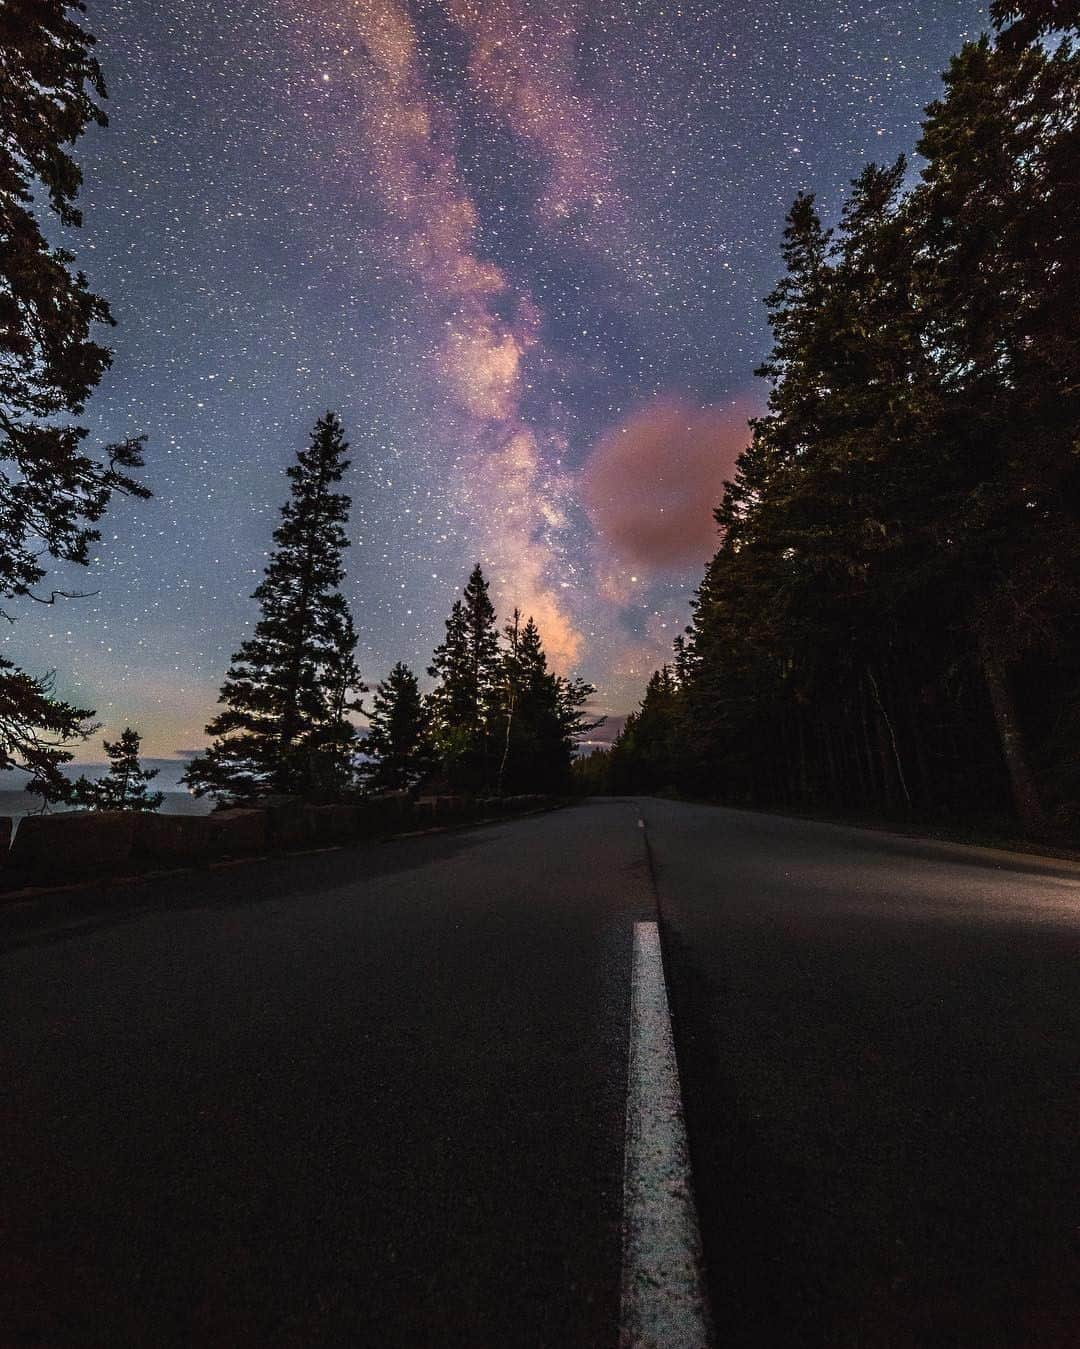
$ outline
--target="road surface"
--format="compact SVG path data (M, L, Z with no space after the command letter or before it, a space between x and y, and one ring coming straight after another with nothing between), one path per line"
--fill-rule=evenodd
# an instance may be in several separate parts
M651 801L603 801L517 822L52 897L0 910L0 1082L0 1345L613 1346L619 1339L633 925L660 920L716 1343L761 1346L1073 1346L1080 1323L1076 1141L1080 868L771 817Z

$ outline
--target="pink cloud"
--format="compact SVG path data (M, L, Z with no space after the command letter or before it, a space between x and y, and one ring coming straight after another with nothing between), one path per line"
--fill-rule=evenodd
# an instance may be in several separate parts
M713 511L721 499L724 481L733 477L737 457L750 441L746 423L751 411L749 402L723 407L700 407L680 398L661 398L639 409L602 436L588 459L583 476L583 494L590 519L607 551L620 562L648 571L676 570L695 563L704 563L718 546Z

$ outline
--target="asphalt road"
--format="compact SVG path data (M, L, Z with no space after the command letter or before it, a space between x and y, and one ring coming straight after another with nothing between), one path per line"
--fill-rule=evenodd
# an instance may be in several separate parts
M1080 866L765 816L649 801L645 806L664 923L676 1036L718 1341L731 1346L924 1347L1075 1349L1080 1343L1080 1091Z
M53 897L0 910L0 1344L7 1345L613 1346L618 1340L623 1145L632 924L661 916L690 1145L719 1345L1078 1345L1076 1089L1080 869L759 816L650 801L595 803L514 823Z

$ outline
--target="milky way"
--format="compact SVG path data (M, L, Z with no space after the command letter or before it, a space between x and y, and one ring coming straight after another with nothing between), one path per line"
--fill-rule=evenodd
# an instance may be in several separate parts
M93 435L105 439L145 431L153 503L121 503L107 518L92 575L68 578L92 597L24 615L8 639L19 662L35 670L55 668L62 691L97 709L108 728L134 723L155 755L199 745L229 655L248 629L289 460L322 410L341 413L353 447L349 585L369 681L401 658L422 670L472 561L485 563L501 613L518 604L536 616L555 664L594 680L600 709L625 712L687 618L687 602L712 547L711 510L739 447L741 424L764 398L751 375L769 345L761 299L775 281L784 211L800 188L816 189L828 217L862 162L908 151L949 54L986 22L975 0L655 3L537 5L526 0L220 0L91 0L88 16L109 81L111 127L83 141L85 227L71 240L81 265L114 306L116 362L89 410Z

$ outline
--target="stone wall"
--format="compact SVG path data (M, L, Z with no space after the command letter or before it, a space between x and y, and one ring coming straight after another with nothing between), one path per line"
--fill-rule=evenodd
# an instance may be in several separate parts
M12 819L0 816L0 886L6 889L208 864L215 861L337 846L541 809L554 803L549 797L527 796L475 800L447 795L411 799L403 794L362 799L348 804L313 805L294 798L271 798L250 807L220 810L204 816L117 812L63 812L23 817L12 843Z

